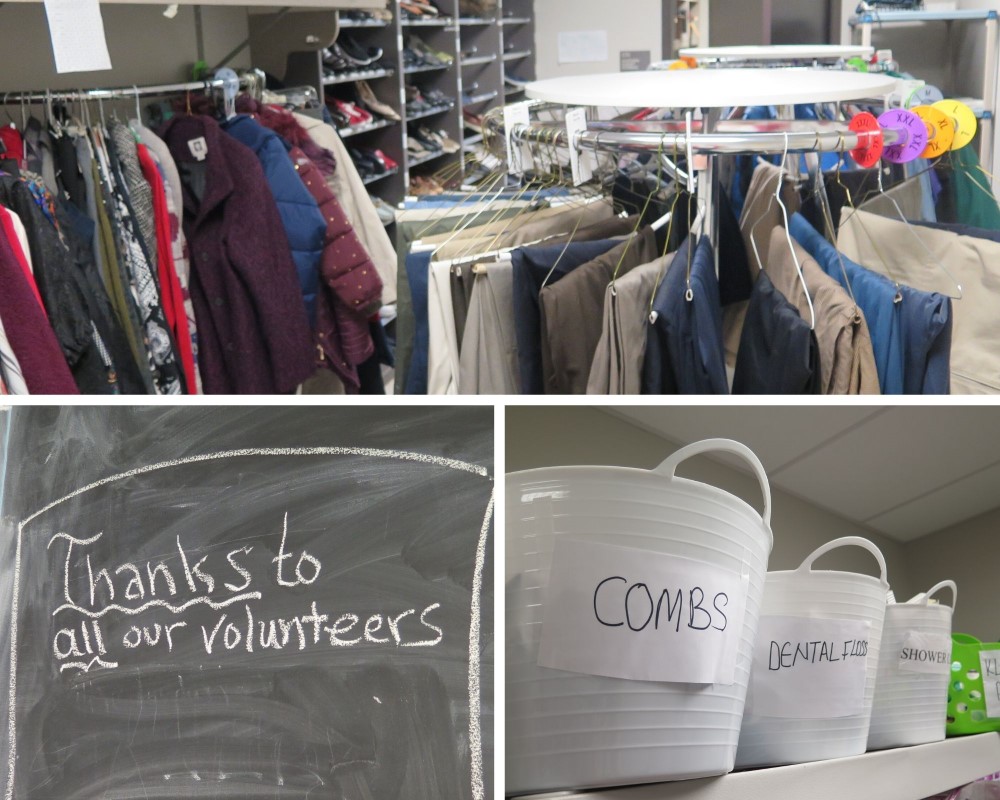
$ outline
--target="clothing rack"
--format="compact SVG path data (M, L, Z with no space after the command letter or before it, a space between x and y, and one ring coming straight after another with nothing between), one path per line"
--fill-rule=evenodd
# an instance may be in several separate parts
M66 102L77 102L128 99L145 96L159 96L197 91L224 90L230 87L245 88L257 86L264 88L262 75L250 73L238 77L233 72L231 76L216 77L198 81L142 86L133 85L125 87L46 91L6 92L0 94L0 105L9 105L42 104L59 101Z
M637 126L631 122L590 122L587 130L574 135L572 143L564 127L547 124L518 125L511 130L513 140L563 147L585 148L596 151L657 152L687 152L712 155L759 155L811 152L843 152L869 146L881 135L886 146L903 141L905 133L892 129L876 132L853 132L845 125L833 122L769 121L765 124L732 120L718 122L713 132L680 131L673 129L684 122L667 121L660 130L626 130ZM487 120L491 133L503 139L505 135L501 119ZM653 127L648 121L643 127Z

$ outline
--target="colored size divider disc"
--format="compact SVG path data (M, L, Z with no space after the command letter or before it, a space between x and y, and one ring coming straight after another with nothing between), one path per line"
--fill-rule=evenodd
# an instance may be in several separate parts
M952 150L961 149L970 143L976 134L978 123L974 113L971 108L965 104L955 100L943 100L933 104L934 108L941 110L953 120L956 129Z
M903 109L895 109L885 112L878 117L878 124L884 129L892 129L901 131L903 137L900 142L885 146L883 154L884 159L893 163L901 164L916 160L926 148L928 140L927 128L923 120L911 111Z
M871 134L863 144L851 151L850 155L858 165L866 169L875 166L882 157L884 143L882 132L875 117L867 112L863 112L850 119L849 128L853 132L861 134Z
M910 101L907 105L912 109L916 106L921 105L931 105L944 99L944 94L935 86L927 84L915 90L911 95Z
M927 159L933 159L939 157L952 148L955 138L955 129L953 119L939 109L932 106L924 105L912 109L932 130L927 146L920 157Z

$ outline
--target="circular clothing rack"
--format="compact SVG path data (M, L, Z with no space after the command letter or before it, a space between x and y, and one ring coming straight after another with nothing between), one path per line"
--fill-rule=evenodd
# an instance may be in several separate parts
M882 97L897 89L898 80L885 75L802 68L779 69L750 68L698 70L654 71L584 75L543 80L526 84L526 94L529 98L558 104L619 107L694 108L722 108L751 105L785 105L836 102Z

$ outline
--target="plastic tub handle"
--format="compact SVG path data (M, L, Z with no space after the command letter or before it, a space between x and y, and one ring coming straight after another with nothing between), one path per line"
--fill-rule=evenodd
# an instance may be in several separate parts
M846 546L858 546L870 552L875 558L880 568L880 581L888 588L887 573L887 568L883 554L876 545L867 539L855 536L849 536L833 540L818 548L806 558L798 569L800 571L810 571L815 560L821 556L835 549Z
M764 467L756 455L746 445L733 440L717 438L696 442L678 450L656 467L653 472L665 475L670 479L674 479L676 470L680 463L692 457L706 452L725 451L739 456L751 466L759 482L764 500L764 510L761 518L770 533L771 497L769 483Z
M953 612L957 602L957 584L952 580L943 580L934 586L925 593L921 593L910 600L907 604L928 604L931 597L944 588L950 588L952 593L952 599L951 608Z

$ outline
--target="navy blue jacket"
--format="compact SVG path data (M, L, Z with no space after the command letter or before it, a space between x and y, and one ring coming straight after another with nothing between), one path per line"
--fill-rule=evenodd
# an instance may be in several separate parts
M263 126L249 115L239 115L223 123L223 129L236 140L253 150L264 169L265 177L273 195L289 242L311 327L316 327L316 302L319 289L319 270L326 237L327 224L315 200L299 178L285 143L277 133Z

